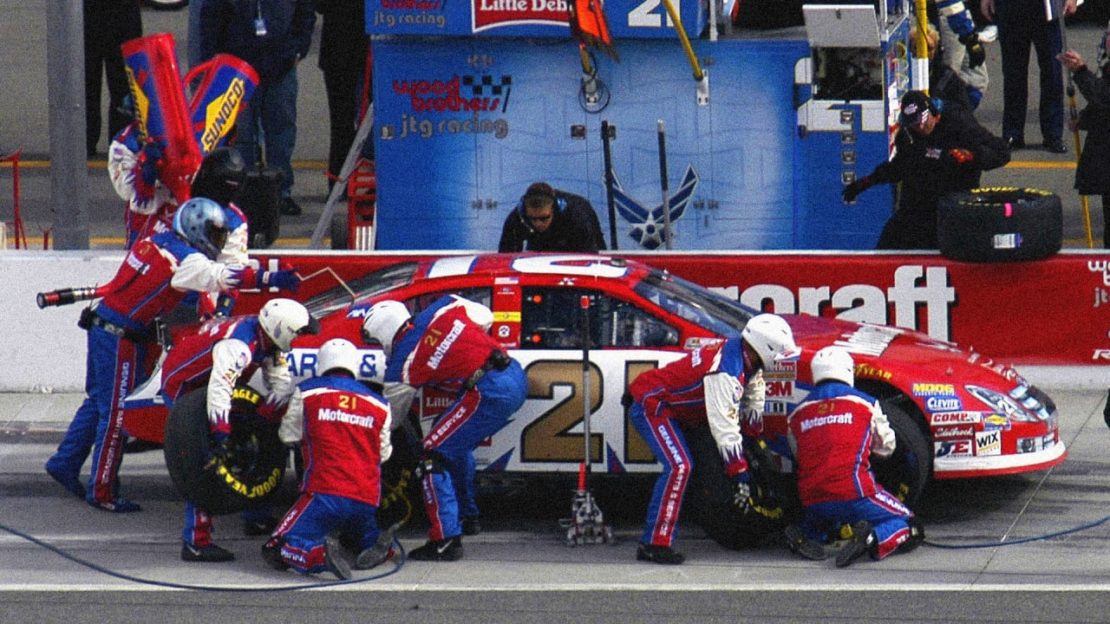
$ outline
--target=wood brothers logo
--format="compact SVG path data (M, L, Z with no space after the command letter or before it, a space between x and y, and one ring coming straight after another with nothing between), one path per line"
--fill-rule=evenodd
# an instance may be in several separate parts
M447 80L436 79L394 80L391 88L395 94L409 96L411 110L416 113L493 112L506 113L512 86L512 75L495 76L484 74L479 76L472 75L454 76Z
M554 25L569 28L568 3L564 0L472 0L473 4L472 14L473 18L472 31L476 32L497 27L531 25Z

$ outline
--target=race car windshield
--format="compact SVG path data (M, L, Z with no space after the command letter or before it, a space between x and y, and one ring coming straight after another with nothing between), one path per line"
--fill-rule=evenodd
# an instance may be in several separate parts
M678 277L657 271L653 271L633 288L640 295L664 309L693 323L726 337L739 336L741 330L750 318L758 313L725 296Z
M355 295L355 300L363 300L383 292L412 283L413 276L418 265L415 261L388 266L351 281L347 285ZM309 299L305 305L315 318L322 318L353 303L351 294L341 286L337 286Z

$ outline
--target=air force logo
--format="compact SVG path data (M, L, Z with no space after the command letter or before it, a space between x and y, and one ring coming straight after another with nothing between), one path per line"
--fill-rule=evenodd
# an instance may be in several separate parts
M663 235L665 220L662 202L649 210L628 194L624 192L615 174L613 178L613 189L614 203L621 216L633 225L628 235L643 248L651 250L664 246ZM671 222L672 226L684 213L700 180L692 166L688 165L681 184L668 198Z

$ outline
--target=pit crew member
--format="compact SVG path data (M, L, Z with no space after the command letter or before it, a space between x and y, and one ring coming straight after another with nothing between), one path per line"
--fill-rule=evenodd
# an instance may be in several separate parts
M671 364L641 373L630 385L623 401L630 409L630 419L664 468L656 482L648 509L645 527L637 551L637 559L662 564L681 564L686 557L672 547L684 494L694 468L682 427L707 423L735 488L733 501L741 510L750 504L750 477L743 451L740 414L744 412L746 434L757 435L762 430L763 388L761 372L799 354L791 329L781 317L771 314L760 314L749 320L739 338L732 338L703 346Z
M177 400L193 389L205 387L210 434L217 443L227 440L231 433L230 412L233 392L240 379L248 380L261 368L266 398L257 413L277 425L294 389L285 355L290 351L292 340L298 335L319 333L319 324L303 305L290 299L277 298L266 302L257 315L213 319L202 324L196 333L180 339L168 353L162 369L162 393L168 408ZM187 561L221 562L234 559L234 554L212 542L212 514L186 500L181 558Z
M350 578L350 564L344 556L337 536L328 534L337 531L357 536L359 553L355 566L361 569L373 568L390 555L390 549L375 550L380 532L376 517L381 498L381 465L393 453L390 441L391 413L386 399L356 379L362 358L356 346L347 340L336 338L324 343L319 350L317 365L322 375L301 382L294 392L284 419L303 423L301 446L306 468L300 486L300 496L283 518L270 540L262 548L263 558L275 569L292 568L302 574L318 573L328 570L341 579Z
M457 392L456 399L437 419L422 439L423 457L421 461L425 510L430 521L429 538L426 544L409 553L408 558L418 560L452 561L463 557L460 499L472 501L474 472L473 451L481 441L504 427L527 396L527 380L523 370L488 333L493 320L492 312L486 306L455 296L443 296L413 318L403 303L388 300L373 304L361 327L364 340L381 344L386 357L385 394L398 421L406 415L416 388L435 386Z
M877 400L854 388L854 362L848 351L835 347L825 347L814 355L811 366L815 388L788 417L789 439L795 457L800 499L806 513L801 524L788 526L786 533L790 549L810 559L824 559L823 545L838 532L841 525L851 525L851 538L836 554L836 567L846 567L865 553L877 561L895 552L914 549L924 538L924 533L909 509L877 483L870 464L870 454L888 458L895 449L895 436Z

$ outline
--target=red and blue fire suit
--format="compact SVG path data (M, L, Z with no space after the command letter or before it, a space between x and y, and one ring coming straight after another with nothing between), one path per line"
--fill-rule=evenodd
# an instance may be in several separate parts
M127 236L126 248L130 249L136 240L172 229L173 215L179 205L166 186L156 179L150 180L150 173L156 172L155 162L146 162L146 156L142 154L142 147L139 123L135 121L116 134L109 148L107 163L110 181L118 195L128 203L125 221ZM229 232L226 243L217 258L218 262L246 264L249 239L247 219L240 209L233 203L223 207Z
M726 472L734 481L746 478L747 462L743 454L740 414L745 393L746 379L750 375L761 384L762 376L752 374L753 366L745 364L741 338L733 338L701 347L684 357L665 366L642 373L628 387L633 403L630 409L630 420L664 468L654 487L641 540L645 544L670 547L674 539L685 490L692 474L693 464L682 428L707 423L724 462ZM752 420L745 426L749 435L758 435L762 428L762 397L750 413L744 408L745 416Z
M389 405L383 397L356 380L346 376L325 376L303 381L294 393L285 419L296 418L303 413L302 449L305 465L300 496L278 525L271 543L281 540L280 553L284 563L302 573L319 573L327 570L325 558L325 536L334 530L359 537L359 551L375 545L380 532L376 518L381 492L381 465L393 453L390 441L391 414Z
M870 455L889 456L895 448L895 436L877 401L872 397L839 381L826 380L820 383L788 418L790 440L795 452L800 500L805 508L805 517L799 526L807 538L824 543L843 525L865 520L871 523L877 539L876 557L880 559L892 553L910 537L909 519L914 515L905 505L878 484L870 467Z
M473 489L474 468L473 451L483 439L502 429L525 400L527 392L526 375L518 362L510 358L488 333L493 314L485 306L454 296L444 296L413 318L412 325L395 339L385 370L385 394L398 418L404 417L417 387L432 386L457 391L457 398L438 418L424 437L422 444L426 459L423 475L424 505L430 522L429 539L437 541L461 535L460 499L467 502L473 517L477 515Z
M283 411L294 389L285 354L277 349L266 339L256 316L211 319L201 325L197 332L178 340L168 354L162 368L162 393L167 407L172 408L173 403L189 391L203 387L207 387L207 409L211 430L217 439L231 434L230 414L233 391L239 379L249 380L260 367L267 391L265 404L259 408L260 414L277 419ZM211 544L212 526L211 514L186 500L185 521L182 537L187 544L200 548Z
M92 446L93 454L92 471L86 498L89 503L114 511L136 510L138 506L117 497L118 472L122 457L123 433L122 401L149 373L159 349L155 335L154 322L175 308L189 292L221 292L238 286L243 276L242 267L232 267L212 261L172 232L165 232L139 241L129 252L114 278L105 288L109 292L85 315L88 325L88 344L85 400L75 415L57 451L47 463L47 471L74 492L80 494L77 476Z

